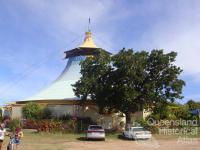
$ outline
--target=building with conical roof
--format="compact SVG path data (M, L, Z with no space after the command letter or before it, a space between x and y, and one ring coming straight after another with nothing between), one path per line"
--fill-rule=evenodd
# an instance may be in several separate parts
M83 103L80 99L75 96L72 85L77 81L78 81L81 76L80 71L81 67L79 62L87 58L85 57L98 55L98 48L93 41L92 34L89 29L85 34L84 43L78 47L71 50L65 51L65 58L68 60L65 68L58 78L52 83L47 87L30 97L20 100L8 105L7 107L10 110L12 118L22 118L22 108L26 103L30 102L34 102L43 105L47 106L54 116L58 117L64 115L68 115L80 117L89 117L95 122L102 124L106 128L110 128L117 125L123 120L123 123L125 118L116 114L107 114L105 115L99 114L98 107L90 100L86 101ZM140 118L144 116L144 112L140 112L136 114L136 118Z
M21 101L39 101L41 102L45 100L52 101L57 101L59 100L63 101L78 100L73 91L72 86L80 77L81 76L80 71L80 61L84 60L87 56L95 55L97 52L97 47L94 43L92 37L92 33L89 31L85 33L85 36L83 44L77 48L70 50L65 52L65 58L68 59L67 64L65 68L58 78L51 84L46 88L43 89L39 92L34 95L23 100Z
M93 41L92 34L90 30L85 33L84 43L78 47L71 50L65 51L65 58L68 60L65 68L58 78L52 83L47 87L38 92L32 96L15 102L13 104L9 104L10 109L12 118L22 118L22 108L27 102L32 102L47 106L51 111L54 116L70 115L80 117L89 117L95 122L101 122L106 128L110 128L112 126L113 122L113 115L105 115L99 114L98 107L90 100L82 103L80 99L75 96L72 85L81 77L80 70L81 69L80 62L89 56L93 56L98 54L98 48ZM119 123L121 121L117 120L117 122L115 118L115 122Z

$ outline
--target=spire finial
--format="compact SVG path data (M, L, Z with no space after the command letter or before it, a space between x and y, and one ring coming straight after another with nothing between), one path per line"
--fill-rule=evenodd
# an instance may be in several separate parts
M92 34L90 29L90 25L91 21L89 17L88 22L88 30L85 34L85 36L83 44L80 46L78 47L85 48L97 48L97 47L94 43L92 38Z
M88 22L88 32L92 31L90 29L90 27L91 21L89 17Z

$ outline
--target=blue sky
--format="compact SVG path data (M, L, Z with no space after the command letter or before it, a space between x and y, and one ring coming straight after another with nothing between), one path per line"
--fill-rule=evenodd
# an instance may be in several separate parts
M66 64L66 60L63 60L63 51L79 46L83 42L84 33L87 29L88 18L91 17L91 27L96 45L115 53L124 47L127 48L132 48L137 51L141 50L164 49L166 53L173 50L178 52L176 64L185 70L181 76L186 82L186 87L184 87L183 94L185 97L182 102L192 99L200 102L200 45L199 41L200 37L200 1L198 0L142 0L63 0L0 0L0 102L2 104L8 101L21 99L30 96L53 81L59 75Z

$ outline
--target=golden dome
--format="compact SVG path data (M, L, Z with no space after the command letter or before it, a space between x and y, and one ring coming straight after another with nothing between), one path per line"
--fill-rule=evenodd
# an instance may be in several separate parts
M83 44L80 46L78 47L83 48L97 48L97 47L94 43L92 37L92 33L89 31L85 33L85 36Z

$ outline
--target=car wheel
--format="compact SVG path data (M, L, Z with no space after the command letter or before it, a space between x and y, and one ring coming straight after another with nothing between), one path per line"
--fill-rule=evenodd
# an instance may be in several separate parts
M133 136L132 137L132 141L133 139L134 141L138 139Z
M118 137L125 138L125 134L123 133Z

